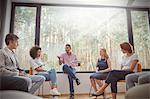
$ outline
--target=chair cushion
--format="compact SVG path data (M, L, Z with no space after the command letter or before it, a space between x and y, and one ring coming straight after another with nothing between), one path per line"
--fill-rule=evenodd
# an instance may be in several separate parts
M130 89L126 92L125 99L150 99L150 83L146 84L139 85Z

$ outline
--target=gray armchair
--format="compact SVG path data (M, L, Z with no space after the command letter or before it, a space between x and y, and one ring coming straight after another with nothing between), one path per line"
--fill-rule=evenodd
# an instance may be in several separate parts
M138 85L128 90L125 95L125 99L150 99L150 83L148 83L146 84Z
M4 91L0 91L1 94L0 95L1 98L0 99L42 99L42 98L28 93L26 92L20 91L10 90L6 90Z
M28 84L25 79L11 76L0 76L0 90L15 90L28 92Z

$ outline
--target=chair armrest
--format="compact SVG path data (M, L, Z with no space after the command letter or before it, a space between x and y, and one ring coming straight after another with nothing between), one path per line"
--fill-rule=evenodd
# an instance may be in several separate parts
M149 93L150 91L150 83L146 84L144 84L136 86L128 90L125 95L125 99L150 99Z

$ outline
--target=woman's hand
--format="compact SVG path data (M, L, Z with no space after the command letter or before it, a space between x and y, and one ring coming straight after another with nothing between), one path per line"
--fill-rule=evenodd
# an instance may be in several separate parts
M34 69L38 72L45 72L45 71L42 66L40 66Z

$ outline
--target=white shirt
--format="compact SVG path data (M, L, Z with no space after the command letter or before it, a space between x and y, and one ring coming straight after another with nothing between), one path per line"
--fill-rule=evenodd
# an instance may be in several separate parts
M36 59L31 59L30 62L30 66L31 66L33 70L33 74L39 73L35 70L35 69L41 66L45 66L46 64L43 62L42 61L40 58L34 58Z
M139 60L138 57L138 55L134 53L133 55L129 56L124 55L122 58L122 62L121 63L122 69L129 69L131 64L134 60Z

